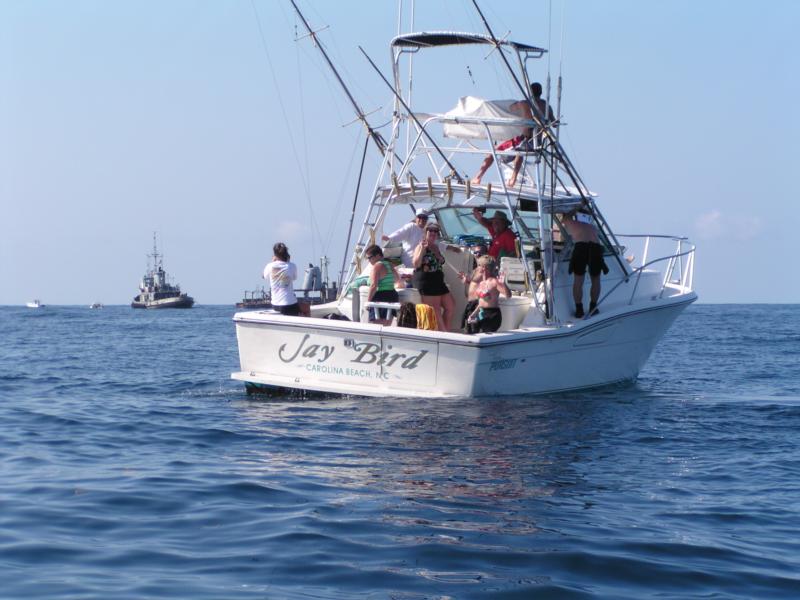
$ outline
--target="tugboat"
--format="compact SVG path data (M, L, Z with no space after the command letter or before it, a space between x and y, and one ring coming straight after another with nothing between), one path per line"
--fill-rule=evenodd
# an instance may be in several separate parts
M153 253L147 257L152 259L152 266L143 277L139 286L140 292L133 300L131 304L132 308L160 309L165 308L192 308L195 299L180 290L179 284L169 283L162 264L162 256L157 252L156 237L154 232L153 241Z

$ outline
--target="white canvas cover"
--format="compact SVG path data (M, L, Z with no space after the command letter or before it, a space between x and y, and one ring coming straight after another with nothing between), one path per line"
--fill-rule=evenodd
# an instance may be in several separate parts
M520 119L525 119L525 114L511 112L512 105L519 101L513 100L487 100L470 96L459 98L458 104L444 116L455 121L445 122L443 126L445 137L466 139L487 139L486 129L483 123L475 122L454 122L465 117L471 121L475 119L487 119L496 123L489 126L492 138L496 140L505 140L520 135L524 132L525 126L520 124ZM515 124L501 122L505 120L514 121Z

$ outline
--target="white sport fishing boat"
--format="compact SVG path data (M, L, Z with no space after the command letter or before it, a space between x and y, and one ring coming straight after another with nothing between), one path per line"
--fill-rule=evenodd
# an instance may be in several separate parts
M462 397L550 393L606 385L635 379L660 338L684 309L698 298L692 287L694 248L684 237L615 234L601 214L596 197L584 183L558 141L558 131L535 109L529 89L537 71L528 68L547 51L527 44L497 39L487 23L487 34L430 32L402 34L391 41L393 85L383 79L394 95L395 108L391 139L387 143L370 127L358 105L349 97L384 157L375 188L352 252L352 261L337 301L312 307L312 318L286 317L271 311L243 312L234 315L241 367L232 377L245 383L248 390L281 393L292 391L372 396ZM457 303L450 333L366 323L365 288L351 289L351 283L369 269L364 249L384 234L397 211L407 223L418 208L425 208L440 226L445 265L445 279ZM507 112L508 103L465 98L450 112L420 114L408 104L408 88L400 89L410 58L456 46L459 59L472 49L482 58L491 53L532 109L533 119ZM520 258L503 258L500 266L514 295L500 301L503 325L498 332L469 335L457 332L466 300L458 271L469 272L472 257L465 249L478 237L488 240L488 231L473 217L473 208L505 211L517 238ZM568 267L574 244L563 224L565 214L578 208L596 229L609 271L601 277L602 290L595 314L577 319ZM496 151L497 143L531 128L540 132L524 150ZM481 184L472 185L467 174L488 151L494 157L495 180L488 172ZM502 158L522 157L523 164L515 188L507 187ZM417 289L401 290L401 300L420 302ZM324 48L308 28L323 54ZM584 299L589 295L587 275Z

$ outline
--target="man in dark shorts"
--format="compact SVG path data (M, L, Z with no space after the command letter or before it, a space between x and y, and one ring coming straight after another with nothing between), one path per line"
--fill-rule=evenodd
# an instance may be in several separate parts
M562 224L572 239L574 245L569 265L569 273L574 275L573 288L573 296L576 306L575 315L578 319L584 317L584 312L582 300L585 275L588 267L591 282L590 293L589 315L592 316L598 312L596 307L601 288L600 276L601 272L608 273L608 268L603 260L604 248L599 241L596 230L591 224L575 220L575 211L563 215Z

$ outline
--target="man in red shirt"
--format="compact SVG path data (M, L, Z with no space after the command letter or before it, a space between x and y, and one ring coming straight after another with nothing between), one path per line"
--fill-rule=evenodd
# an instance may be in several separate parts
M483 216L477 206L473 210L473 215L479 223L488 230L492 240L488 252L489 255L495 258L498 262L504 256L517 257L516 240L515 234L509 228L510 222L504 212L499 210L495 211L494 215L489 219Z

